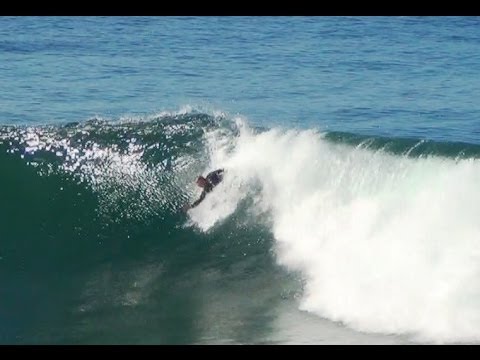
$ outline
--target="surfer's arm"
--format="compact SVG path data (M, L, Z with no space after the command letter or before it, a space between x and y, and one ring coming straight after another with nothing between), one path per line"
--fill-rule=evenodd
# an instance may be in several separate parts
M204 189L201 194L199 199L195 201L195 202L191 204L190 208L193 208L200 204L204 199L206 195L206 191Z

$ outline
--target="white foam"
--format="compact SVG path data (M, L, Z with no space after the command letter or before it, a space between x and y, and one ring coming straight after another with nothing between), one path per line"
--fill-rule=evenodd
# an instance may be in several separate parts
M321 134L311 130L300 131L275 129L256 135L242 121L238 120L241 136L230 141L218 134L211 134L210 144L212 159L209 170L223 165L231 175L198 207L191 212L192 221L204 231L229 216L254 183L260 183L262 187L256 211L270 211L279 264L303 273L306 281L301 309L345 324L359 331L382 333L412 334L415 340L428 342L475 341L480 340L480 189L480 163L476 160L455 160L435 157L416 159L335 144L326 141Z

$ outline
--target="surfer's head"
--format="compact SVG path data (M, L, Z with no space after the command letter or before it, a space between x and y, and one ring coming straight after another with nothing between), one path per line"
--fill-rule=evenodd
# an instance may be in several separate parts
M203 188L207 185L207 181L203 176L199 176L196 181L196 183L199 187Z

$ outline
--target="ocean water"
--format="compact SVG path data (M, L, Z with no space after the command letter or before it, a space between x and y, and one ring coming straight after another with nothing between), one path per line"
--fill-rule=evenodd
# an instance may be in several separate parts
M474 17L0 17L0 344L427 344L476 343L480 342L480 109L480 19ZM220 167L225 168L225 179L199 206L185 214L180 208L200 196L194 178Z

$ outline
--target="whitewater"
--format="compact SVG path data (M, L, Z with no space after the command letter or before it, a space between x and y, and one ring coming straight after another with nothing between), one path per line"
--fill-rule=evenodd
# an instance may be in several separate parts
M480 270L480 224L477 219L480 209L480 193L477 185L480 179L480 163L474 159L459 160L432 156L416 158L392 155L380 150L373 151L360 145L353 147L330 143L316 130L273 129L259 133L253 132L246 123L237 119L241 135L230 142L217 133L210 134L209 144L212 157L208 170L223 166L227 169L226 181L199 208L191 211L191 221L205 231L232 214L239 202L248 195L255 199L250 214L253 218L268 212L268 223L276 241L275 248L279 264L295 271L300 271L306 279L300 309L343 323L359 331L394 334L414 334L417 341L478 341L480 308L478 274Z

